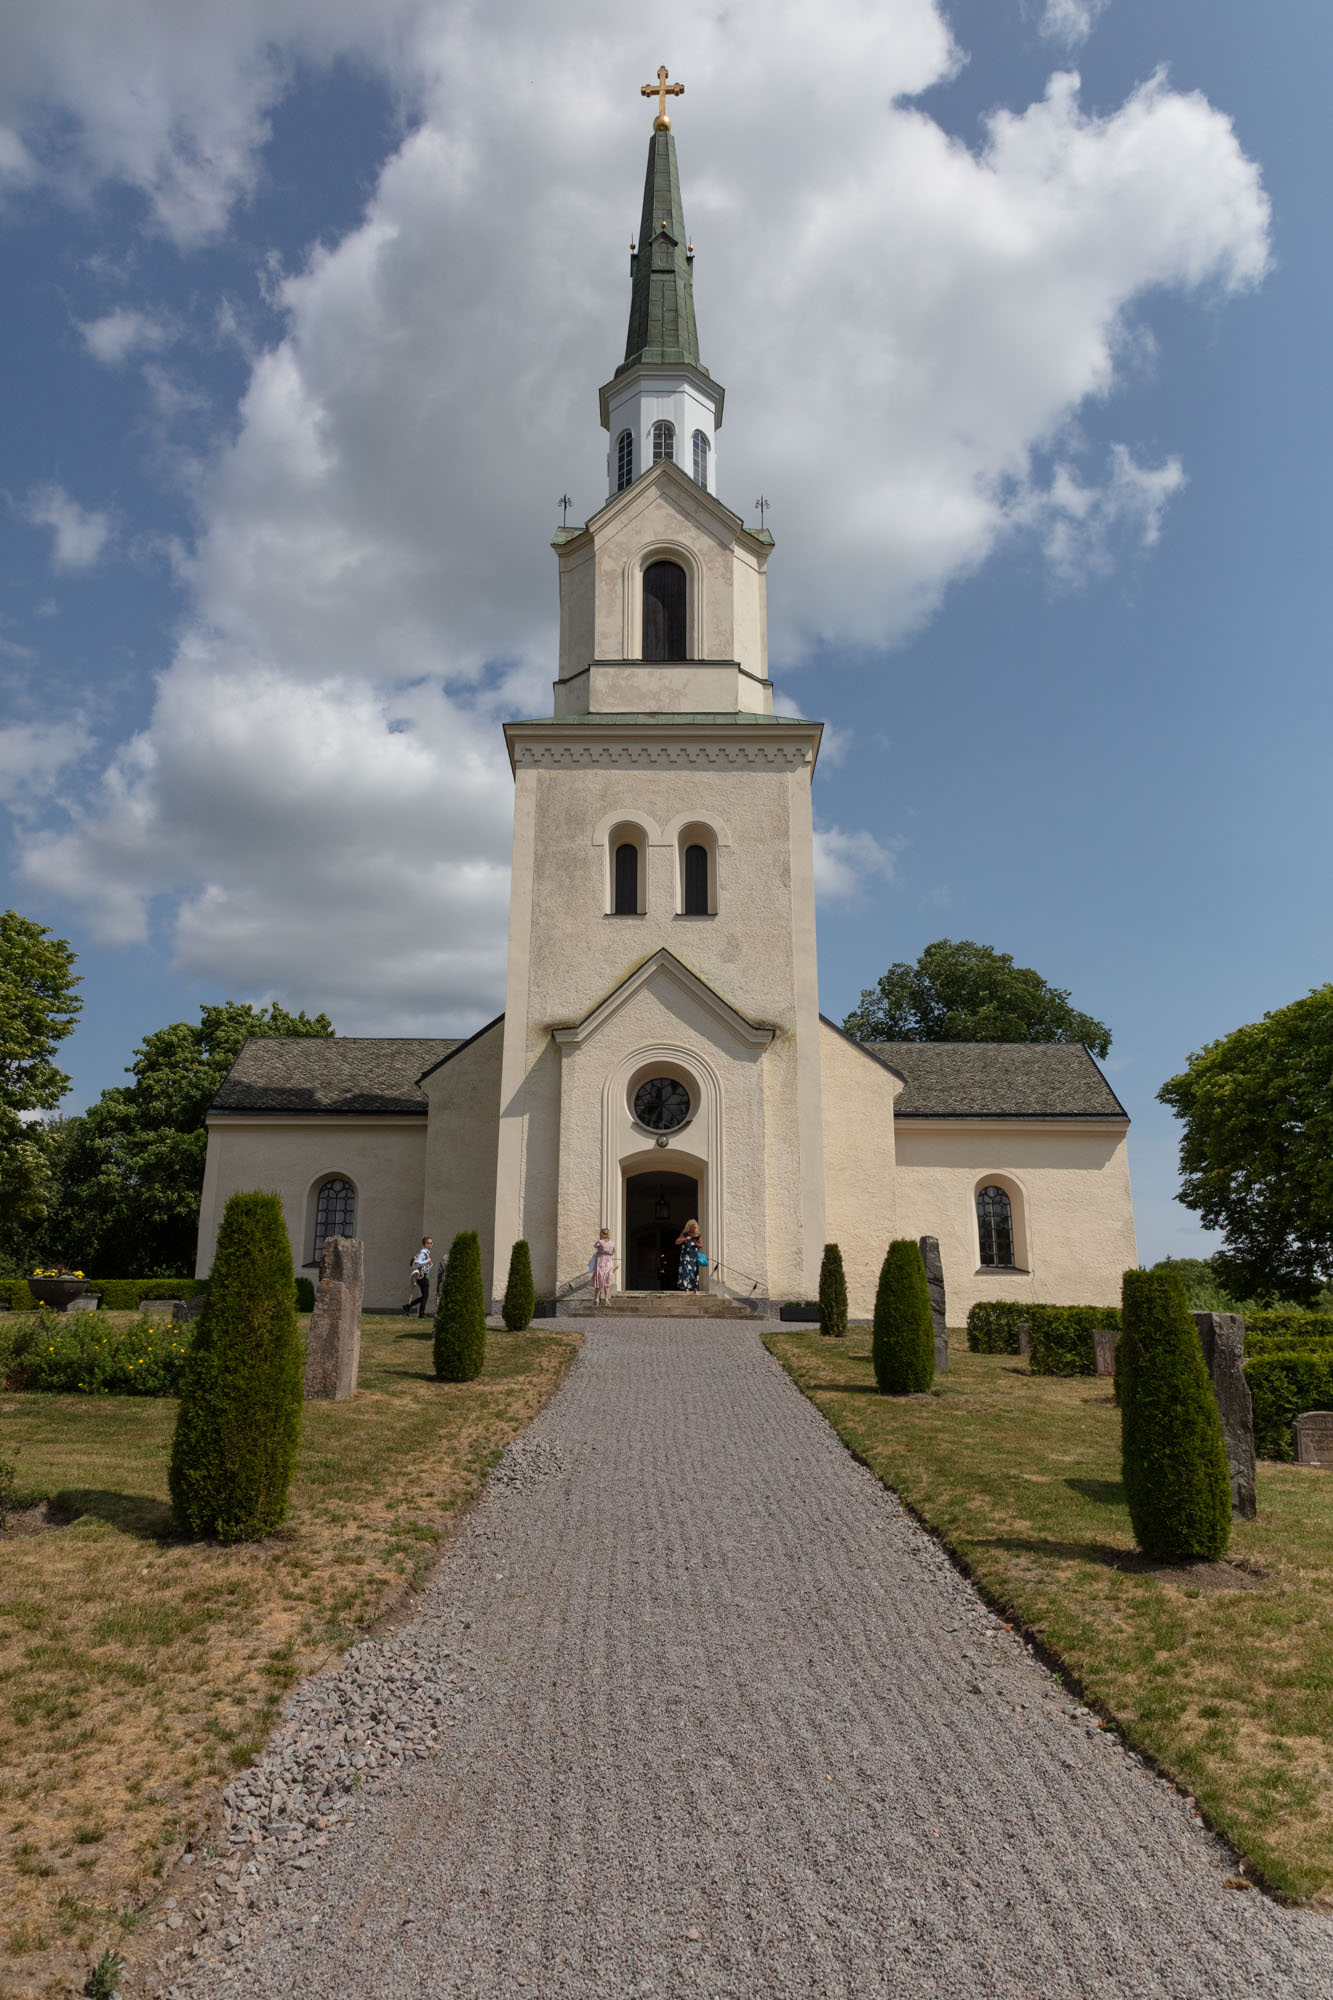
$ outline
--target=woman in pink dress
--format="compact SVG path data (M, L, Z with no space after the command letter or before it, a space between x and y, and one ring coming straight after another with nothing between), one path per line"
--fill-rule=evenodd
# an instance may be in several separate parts
M592 1267L593 1287L593 1304L609 1304L609 1295L612 1281L615 1245L607 1228L603 1225L595 1247Z

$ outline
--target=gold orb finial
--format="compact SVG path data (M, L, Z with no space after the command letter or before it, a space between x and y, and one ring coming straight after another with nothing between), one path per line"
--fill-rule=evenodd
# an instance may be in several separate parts
M666 97L683 95L685 87L681 82L669 83L667 79L669 72L663 64L657 72L657 83L641 86L641 96L658 98L658 110L653 122L653 131L670 131L670 119L666 111Z

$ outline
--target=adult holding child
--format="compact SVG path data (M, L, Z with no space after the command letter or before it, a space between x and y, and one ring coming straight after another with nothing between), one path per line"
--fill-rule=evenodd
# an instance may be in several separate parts
M603 1224L594 1249L590 1267L593 1283L593 1304L608 1305L614 1270L615 1245L607 1227Z

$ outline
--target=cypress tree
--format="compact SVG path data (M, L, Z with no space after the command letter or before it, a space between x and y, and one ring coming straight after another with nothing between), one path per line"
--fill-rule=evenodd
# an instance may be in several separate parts
M934 1373L934 1334L926 1271L918 1244L910 1239L891 1241L881 1270L874 1311L872 1356L878 1386L884 1394L918 1393L930 1390Z
M485 1359L486 1323L480 1243L476 1230L458 1232L451 1246L434 1322L434 1362L437 1379L454 1382L469 1382L481 1374Z
M536 1304L529 1246L526 1241L521 1239L513 1244L502 1310L504 1324L510 1332L524 1331L531 1323Z
M1117 1353L1122 1423L1122 1465L1127 1501L1136 1540L1146 1556L1169 1561L1217 1560L1226 1549L1230 1527L1230 1492L1228 1467L1216 1401L1181 1279L1175 1273L1128 1270L1123 1277L1122 1332Z
M207 1300L185 1366L169 1471L169 1484L176 1520L189 1534L230 1543L258 1540L272 1532L283 1519L302 1422L304 1356L296 1322L295 1288L289 1241L278 1196L252 1191L232 1195L225 1206Z
M820 1332L826 1337L842 1337L846 1334L848 1318L847 1290L840 1248L836 1243L825 1244L821 1266L818 1299L820 1315Z

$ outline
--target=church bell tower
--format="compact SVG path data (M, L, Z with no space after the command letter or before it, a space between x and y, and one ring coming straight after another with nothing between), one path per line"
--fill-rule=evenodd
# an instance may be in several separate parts
M822 725L775 714L767 671L766 568L774 543L719 498L716 443L724 394L700 359L693 292L693 249L686 232L666 96L681 94L663 69L645 92L659 101L649 148L624 359L599 394L608 440L608 499L585 524L556 531L561 638L551 715L505 725L515 784L514 847L496 1194L495 1291L502 1289L512 1242L528 1239L539 1296L578 1296L600 1226L615 1238L619 1289L645 1292L674 1281L673 1239L691 1216L703 1230L710 1290L756 1299L812 1295L825 1235L810 789Z

